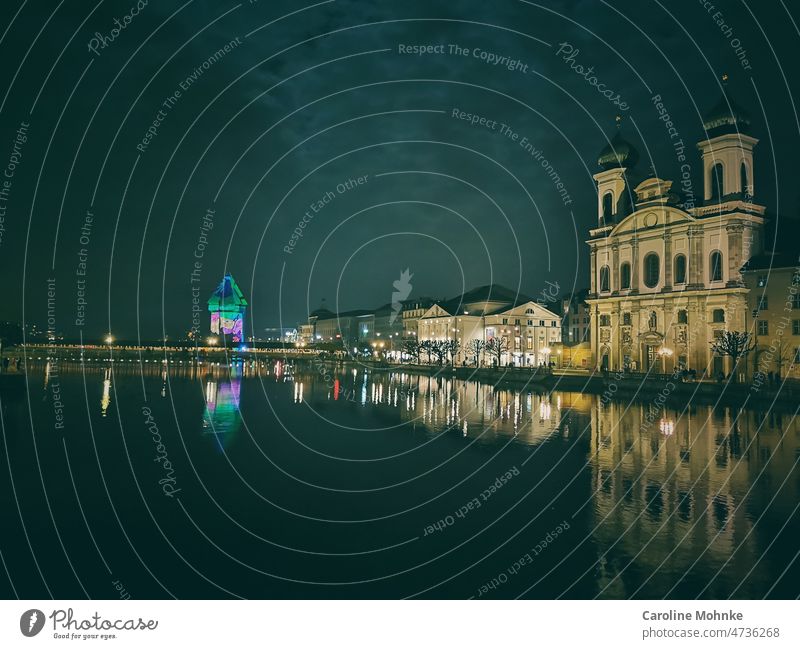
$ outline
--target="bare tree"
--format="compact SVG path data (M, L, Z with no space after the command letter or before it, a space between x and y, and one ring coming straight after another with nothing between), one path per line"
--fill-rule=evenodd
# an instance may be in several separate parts
M508 338L496 336L485 343L485 351L495 360L495 365L499 366L501 362L502 354L509 350Z
M433 341L429 340L424 340L419 343L420 351L425 353L427 358L427 362L430 363L432 362L433 350Z
M467 350L473 355L476 368L480 365L480 358L481 354L485 348L486 344L483 340L479 339L472 339L469 344Z
M413 359L419 365L421 352L423 351L423 345L415 339L411 339L409 340L404 340L402 344L402 351Z
M711 347L712 352L721 356L731 356L733 366L731 374L735 383L737 372L739 360L751 352L756 347L751 341L751 335L745 332L731 331L724 331L717 339L712 342Z
M446 355L449 356L450 364L453 365L455 360L455 357L458 353L461 348L461 344L455 340L441 341Z
M448 351L447 341L430 341L430 351L436 359L438 364L442 365L447 357Z

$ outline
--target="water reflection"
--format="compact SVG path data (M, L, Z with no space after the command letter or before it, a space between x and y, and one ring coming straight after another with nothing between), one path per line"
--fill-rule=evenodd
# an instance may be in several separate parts
M780 573L782 567L767 568L768 559L762 556L765 530L783 525L793 515L792 504L799 502L797 460L800 455L800 431L796 419L724 407L692 406L683 411L665 411L657 427L651 425L646 406L613 403L592 409L591 465L593 490L591 504L595 522L595 535L603 551L599 579L607 596L624 597L640 594L642 575L664 595L674 587L673 595L697 596L686 584L701 577L708 596L726 596L746 578L758 582L759 591L769 585L768 574ZM761 560L762 569L751 573L750 568Z
M241 378L236 375L229 378L220 380L209 379L205 386L206 405L203 420L203 432L214 437L220 450L224 450L234 439L241 426L240 401Z
M444 377L417 376L401 372L341 371L330 381L298 369L294 378L304 383L307 406L330 397L344 408L357 407L397 412L399 421L423 425L433 433L449 430L492 444L511 437L516 443L539 444L557 435L573 441L584 435L590 443L565 446L565 453L586 453L584 466L591 485L584 501L573 504L577 513L590 513L586 542L574 551L597 547L596 559L586 573L595 577L599 596L728 597L732 592L765 594L797 550L794 538L775 538L793 518L800 493L800 423L776 410L762 411L698 405L679 410L643 403L612 402L603 406L596 396L570 393L540 393L507 389ZM574 476L564 476L565 485Z
M104 372L103 385L101 401L101 415L106 418L108 409L111 403L111 396L110 392L111 388L111 378L112 372L111 368L107 368Z
M315 371L313 367L294 367L293 402L300 404L305 400L312 407L317 400L332 400L345 412L348 407L356 406L396 412L398 423L406 422L423 425L434 434L449 429L458 430L465 436L492 443L498 437L512 437L519 442L536 445L558 431L568 430L568 414L573 411L589 413L591 400L579 394L552 394L498 388L494 386L442 376L422 376L401 372L370 372L354 369Z
M111 407L111 387L132 386L138 393L140 377L152 397L176 387L175 406L181 413L190 412L197 452L211 451L213 476L220 470L208 439L257 476L264 472L261 464L247 465L254 454L242 429L242 388L246 391L249 430L260 445L268 443L289 462L299 456L296 443L284 448L285 437L272 416L274 406L292 433L309 434L308 445L327 444L324 450L343 456L355 455L352 445L374 444L368 452L377 456L412 448L414 470L437 452L456 455L469 444L477 454L461 453L464 473L484 462L488 445L501 445L535 482L559 465L550 478L554 495L570 484L572 490L557 502L558 515L573 522L577 533L565 539L547 560L573 571L552 593L581 597L764 597L789 567L777 597L791 595L799 568L791 563L797 550L795 509L800 499L800 426L794 417L779 412L696 405L681 409L656 407L646 402L601 404L596 395L501 388L444 376L420 376L401 371L380 371L271 361L195 366L163 363L114 365L113 376L107 367L77 368L75 393L83 397L85 379L91 394L101 391L101 416ZM464 476L460 470L447 469L435 474L435 488L454 485ZM44 365L44 380L54 384L69 367ZM341 475L341 467L318 464L313 469L332 481ZM386 436L347 434L361 429L393 428ZM417 431L445 442L420 445ZM519 528L511 526L500 531L509 539ZM401 480L408 476L403 465L393 478ZM198 388L202 390L203 413L199 409ZM464 502L475 495L465 491Z

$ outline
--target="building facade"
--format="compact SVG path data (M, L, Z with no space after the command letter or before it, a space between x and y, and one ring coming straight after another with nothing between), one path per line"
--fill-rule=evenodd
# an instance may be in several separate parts
M800 258L786 254L766 253L752 258L743 269L744 284L748 289L748 311L750 318L748 329L752 336L753 350L748 359L747 372L749 380L767 383L770 372L776 382L785 379L800 379Z
M598 187L597 226L590 230L591 294L587 301L591 310L591 343L596 366L601 369L652 372L670 372L677 368L695 369L698 376L724 376L731 371L730 358L712 354L711 343L725 330L746 331L747 293L741 268L750 257L761 252L765 208L755 203L753 152L758 140L747 134L751 123L745 112L726 97L704 119L706 138L698 142L703 172L703 199L700 205L672 191L672 181L651 177L636 183L635 167L639 154L618 132L597 160L603 170L594 176Z
M564 345L572 345L590 341L591 328L590 323L591 310L586 300L589 296L589 289L583 289L564 296L561 300L562 312L562 341Z
M530 366L547 365L555 360L555 346L561 343L561 317L529 298L502 286L490 285L475 289L456 298L432 305L418 323L418 339L438 341L455 340L459 345L459 350L454 360L455 364L471 364L475 362L475 353L472 346L472 340L481 341L484 345L496 339L502 341L499 365ZM483 365L491 365L499 359L485 350L480 353L479 362Z

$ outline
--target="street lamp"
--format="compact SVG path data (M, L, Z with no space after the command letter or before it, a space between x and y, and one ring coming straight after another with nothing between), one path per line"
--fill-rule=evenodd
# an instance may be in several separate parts
M673 356L673 350L669 348L663 346L658 349L657 353L661 357L662 361L662 372L666 375L666 358Z
M113 344L114 340L114 339L110 332L105 338L104 341L107 345L111 346Z
M213 346L217 344L219 339L215 336L211 336L207 338L207 343L209 346Z

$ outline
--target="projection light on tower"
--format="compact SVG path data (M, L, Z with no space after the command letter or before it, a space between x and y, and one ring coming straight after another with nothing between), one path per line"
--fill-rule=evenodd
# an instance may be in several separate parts
M231 275L227 273L208 301L208 308L211 319L211 333L240 344L243 340L243 326L247 303L240 289Z

